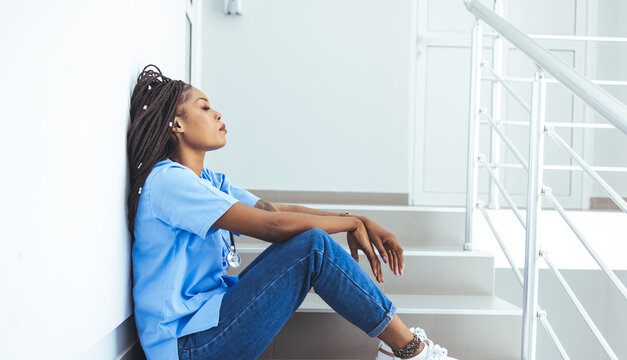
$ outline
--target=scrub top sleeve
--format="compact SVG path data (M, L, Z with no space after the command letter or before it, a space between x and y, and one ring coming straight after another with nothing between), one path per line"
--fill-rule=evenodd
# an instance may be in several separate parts
M217 180L220 184L220 190L228 193L238 200L252 207L254 207L257 202L260 198L246 190L232 184L229 179L225 174L221 173L214 173L217 178Z
M152 215L156 218L173 227L182 229L194 233L204 239L209 229L238 199L221 191L208 181L199 177L190 170L176 167L172 167L163 170L153 178L150 190L150 204Z
M257 202L260 198L246 190L236 186L230 183L230 181L226 175L222 173L213 173L207 169L215 180L219 185L221 190L230 194L235 198L240 201L252 207L254 207ZM236 236L240 236L242 235L236 232L231 232Z

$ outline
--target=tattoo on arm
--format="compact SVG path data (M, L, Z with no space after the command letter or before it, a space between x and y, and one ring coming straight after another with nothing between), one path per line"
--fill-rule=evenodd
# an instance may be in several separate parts
M266 201L262 199L261 199L255 204L255 208L257 208L268 211L275 212L276 212L276 210L272 205L271 203Z

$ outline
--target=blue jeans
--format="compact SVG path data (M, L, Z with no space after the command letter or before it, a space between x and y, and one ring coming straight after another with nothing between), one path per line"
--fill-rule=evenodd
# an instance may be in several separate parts
M378 336L388 325L396 312L396 307L380 290L351 256L323 230L311 229L300 234L283 243L271 245L240 273L238 282L227 291L222 301L218 326L178 338L179 360L206 359L257 359L303 301L312 286L317 294L340 315L372 337Z

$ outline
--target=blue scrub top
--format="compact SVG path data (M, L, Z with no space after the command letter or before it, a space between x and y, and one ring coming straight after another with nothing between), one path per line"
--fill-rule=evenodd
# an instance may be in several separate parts
M178 359L177 337L215 327L218 323L222 297L229 288L237 282L237 276L226 276L229 235L228 231L212 227L213 223L238 201L254 207L259 198L249 192L231 184L225 175L203 168L200 177L189 168L168 158L154 165L142 188L134 228L135 241L132 248L134 313L140 342L148 360L163 359Z

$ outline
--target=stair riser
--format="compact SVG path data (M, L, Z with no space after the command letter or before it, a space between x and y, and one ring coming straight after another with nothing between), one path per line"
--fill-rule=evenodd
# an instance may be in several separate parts
M359 264L380 289L387 293L394 294L462 295L492 295L494 277L493 258L488 256L468 256L456 255L452 256L444 255L431 256L428 252L417 255L405 255L405 269L403 277L394 275L386 264L382 264L385 282L381 284L376 282L369 263L364 255L360 255ZM241 252L242 264L237 268L229 268L228 275L234 275L246 268L261 251L253 253Z
M498 360L519 359L520 351L521 315L418 315L400 314L401 319L409 326L419 326L425 329L430 339L448 349L449 355L465 360ZM376 355L379 339L369 337L358 328L336 314L331 313L327 314L295 313L285 325L261 357L263 359L374 359Z
M465 212L426 211L416 211L400 210L396 211L384 210L355 210L347 209L353 213L371 218L383 227L394 234L402 246L448 247L462 249L464 240L465 226ZM344 232L330 235L339 242L346 243L346 237ZM244 243L252 243L259 242L259 240L242 235L238 240ZM338 213L337 209L322 209Z

